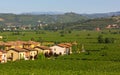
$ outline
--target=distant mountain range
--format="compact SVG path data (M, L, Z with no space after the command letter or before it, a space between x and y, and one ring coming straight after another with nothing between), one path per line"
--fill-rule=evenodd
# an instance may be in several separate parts
M36 15L57 15L64 14L64 12L29 12L27 13L21 13L23 14Z
M104 13L100 13L86 14L78 14L80 15L90 18L102 18L114 16L119 16L120 15L120 11L116 12L112 12ZM31 12L29 13L23 13L21 14L30 15L62 15L66 13L62 12ZM67 12L70 13L72 12ZM79 13L75 13L77 14Z
M118 12L114 12L104 13L100 13L88 14L82 14L82 15L87 17L90 18L102 18L114 16L120 16L120 11Z

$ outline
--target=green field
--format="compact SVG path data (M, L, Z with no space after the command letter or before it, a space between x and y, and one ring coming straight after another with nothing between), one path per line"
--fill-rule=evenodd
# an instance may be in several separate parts
M85 31L70 31L72 32L66 31L58 31L54 32L46 31L22 31L18 33L20 34L13 34L17 32L1 32L0 35L4 37L1 41L6 41L4 42L11 41L22 40L26 41L31 40L42 42L53 42L57 43L68 42L72 42L76 41L78 43L77 47L75 44L73 47L73 54L71 55L60 56L56 58L52 57L50 58L52 59L38 59L34 61L23 61L9 62L4 64L0 64L0 74L3 75L120 75L120 31L118 30L105 30L97 32L98 31L87 31L83 30ZM98 39L97 39L99 35L101 35L105 38L113 38L115 39L114 43L98 43ZM81 46L83 43L86 51L85 53L79 53L81 54L75 53L79 50L81 50Z
M56 59L54 60L50 59L46 59L48 60L43 60L27 61L23 61L11 62L4 64L0 64L0 74L3 75L119 75L120 73L120 64L119 62L105 61L90 61L86 60L86 61L75 59L68 60L64 59Z

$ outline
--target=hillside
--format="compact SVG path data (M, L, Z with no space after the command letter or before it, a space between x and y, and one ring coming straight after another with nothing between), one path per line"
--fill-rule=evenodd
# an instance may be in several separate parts
M120 23L120 16L115 16L115 15L111 17L101 18L95 18L93 19L87 18L87 15L86 17L79 14L78 14L71 12L69 13L52 15L46 14L37 15L27 14L23 14L19 15L13 14L0 14L0 25L1 27L0 28L2 29L4 28L9 29L5 27L10 27L8 28L12 27L12 28L16 26L19 29L23 27L33 27L34 30L35 29L41 29L41 27L39 28L35 26L37 26L41 24L42 24L42 29L49 30L55 30L53 29L61 30L66 29L81 30L85 29L86 30L92 30L96 28L97 27L101 28L99 29L104 29L106 26L111 25L117 24L119 27ZM33 28L28 28L28 29L32 29Z
M114 25L114 24L118 26L120 26L120 16L113 16L115 17L103 18L92 19L77 21L78 22L64 23L58 23L60 24L56 23L58 24L53 24L49 26L49 28L53 28L57 27L59 29L69 29L72 30L70 29L77 30L84 30L82 29L89 30L93 30L98 27L101 29L103 29L107 27L109 25Z
M51 15L47 14L43 15L45 14L38 15L34 15L24 14L19 15L13 14L0 14L0 24L5 25L36 25L40 22L49 24L52 23L58 23L56 22L60 23L75 22L79 20L86 19L87 19L87 18L81 15L73 13L64 13L66 14L55 15Z

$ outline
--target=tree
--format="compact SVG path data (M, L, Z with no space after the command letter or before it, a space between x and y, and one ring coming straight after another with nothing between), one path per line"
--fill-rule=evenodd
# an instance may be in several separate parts
M98 43L104 43L105 42L103 37L104 36L100 35L98 37Z
M105 43L114 43L114 38L105 38Z

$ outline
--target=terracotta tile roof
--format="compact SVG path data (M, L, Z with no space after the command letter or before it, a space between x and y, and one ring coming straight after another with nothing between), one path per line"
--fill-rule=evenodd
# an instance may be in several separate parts
M36 45L41 44L39 42L31 41L26 42L29 44L33 44Z
M9 44L16 46L17 45L21 45L27 42L24 41L10 41L6 43Z
M46 46L37 46L34 48L39 48L43 50L52 50L48 47Z
M4 45L4 42L2 41L0 41L0 45Z
M72 44L68 43L62 43L57 45L58 46L68 48L72 46Z
M31 48L22 48L28 51L37 51L35 49Z
M14 46L25 45L32 45L30 44L36 45L41 44L39 42L31 41L25 42L27 41L12 41L4 42L0 41L0 45L10 46Z
M9 47L13 46L12 45L8 43L4 43L5 46Z
M19 52L27 52L27 50L20 48L12 48L7 51L12 50Z
M6 50L0 50L0 52L4 53L8 53L7 52Z
M73 45L70 43L65 43L63 44L67 45L71 47Z

